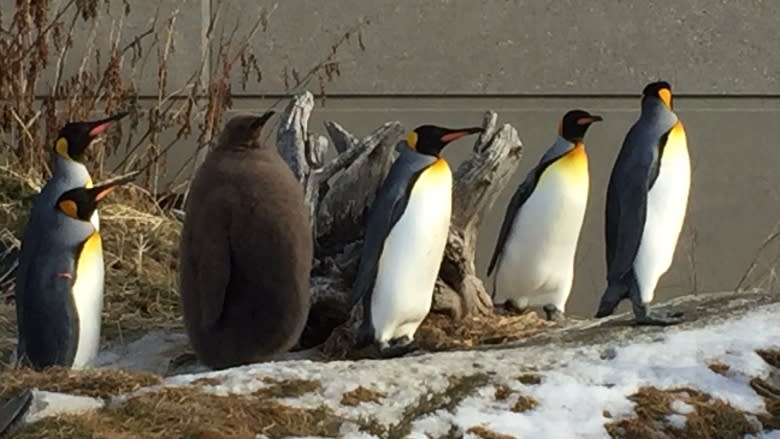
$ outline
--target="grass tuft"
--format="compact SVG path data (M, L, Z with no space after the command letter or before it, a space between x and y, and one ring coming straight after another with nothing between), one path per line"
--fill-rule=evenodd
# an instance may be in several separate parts
M108 398L114 395L134 391L143 387L161 384L162 380L159 376L148 373L131 373L119 370L103 369L70 370L58 367L54 367L41 371L36 371L26 368L20 368L10 369L0 372L0 401L4 401L21 391L30 388L36 388L43 391L66 393L81 396L86 396L100 398Z
M381 404L382 399L386 398L386 394L368 389L362 386L358 386L350 391L346 392L342 395L341 404L348 406L356 406L363 402L375 402L373 403Z
M670 439L709 439L714 437L725 438L740 438L747 434L757 433L757 429L749 422L744 413L722 400L712 398L709 394L690 388L679 388L663 390L652 387L644 387L628 398L635 403L636 418L623 419L605 424L605 428L612 438L653 439L662 437ZM692 412L686 415L686 422L684 428L676 428L666 421L667 416L675 413L670 406L676 399L693 407Z
M511 435L503 434L495 432L483 426L473 426L466 431L483 439L516 439L516 437Z

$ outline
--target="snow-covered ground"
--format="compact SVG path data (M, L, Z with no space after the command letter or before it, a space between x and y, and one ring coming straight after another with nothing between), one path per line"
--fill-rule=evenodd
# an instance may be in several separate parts
M304 360L270 362L222 371L177 375L166 378L167 385L187 385L207 376L209 385L196 384L208 392L248 394L269 385L263 378L318 380L322 390L293 398L283 398L279 401L292 406L313 408L324 404L346 419L373 418L385 425L396 423L405 408L417 402L420 396L430 392L440 392L448 386L448 375L463 376L478 373L486 374L490 381L450 411L440 410L417 419L413 424L411 438L444 436L454 424L468 438L479 437L466 431L476 426L521 438L609 438L604 425L622 418L635 416L633 403L627 397L643 386L663 388L690 386L727 401L737 408L752 413L764 413L764 402L747 384L752 377L767 378L773 368L756 354L755 349L780 349L779 302L720 319L651 330L631 329L643 335L610 339L613 329L603 330L595 341L561 342L552 337L550 343L511 348L438 353L387 360L320 362ZM151 336L129 348L127 355L104 354L103 361L131 369L156 369L163 360L143 358L143 350L157 354L171 353L170 345L182 343L180 338ZM386 395L380 403L365 402L355 406L341 405L342 395L359 385ZM673 425L683 425L691 407L679 400L671 405L675 413L666 418ZM521 395L538 400L538 406L519 414L510 410ZM343 438L373 437L357 431L357 425L347 422L342 427ZM515 378L528 373L539 375L542 382L525 384ZM716 361L730 367L724 375L713 372L708 366ZM496 399L496 388L502 385L514 391L505 399ZM754 438L780 438L780 432L766 432Z
M323 391L287 401L290 405L314 407L324 402L344 417L374 416L383 423L391 423L426 390L438 391L447 386L447 374L463 375L478 372L491 373L493 381L463 401L453 412L435 413L415 422L413 437L445 434L453 424L465 431L474 426L483 426L495 432L522 437L567 438L608 438L604 424L619 418L634 416L633 403L626 398L643 386L667 387L690 386L727 401L737 408L754 413L764 412L764 401L750 388L748 381L755 376L766 377L771 368L755 353L756 349L780 348L780 327L777 323L780 303L750 312L746 315L702 328L686 329L672 327L658 333L656 339L622 346L601 344L576 348L541 346L503 350L442 353L391 360L367 360L355 362L316 363L307 361L270 363L243 367L227 371L170 377L167 381L172 384L185 384L202 377L218 378L222 384L205 388L217 392L251 393L264 385L262 377L312 379L322 382ZM340 404L341 395L358 385L387 394L382 404L364 403L357 407L345 407ZM522 413L510 411L519 395L531 396L540 403L537 407ZM523 384L513 378L531 370L542 377L541 384ZM505 385L517 392L503 401L495 400L495 385ZM716 361L730 366L726 376L714 372L706 366ZM691 409L683 403L676 403L674 407L682 418ZM609 419L604 417L605 409L613 416ZM775 433L762 437L780 437Z

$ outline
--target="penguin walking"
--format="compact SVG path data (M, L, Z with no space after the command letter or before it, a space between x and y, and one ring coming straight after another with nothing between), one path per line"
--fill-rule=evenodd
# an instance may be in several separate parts
M24 334L25 350L25 360L35 369L43 369L50 366L59 366L79 369L90 365L98 352L100 336L104 280L104 268L100 233L91 220L99 202L117 187L132 180L138 172L133 172L107 181L91 188L79 187L64 191L51 206L53 213L45 227L41 219L41 228L34 238L39 245L38 250L30 259L30 275L26 280L24 294L17 297L23 317L19 322L19 331Z
M558 320L564 318L565 306L572 287L574 271L574 260L584 218L589 192L589 180L588 159L584 143L585 133L592 123L601 121L603 117L580 110L571 110L564 115L559 124L558 137L519 186L507 207L504 218L488 268L488 277L495 270L492 295L494 304L508 303L521 312L530 306L542 306L549 320Z
M298 342L306 323L310 305L310 273L313 262L313 235L302 186L274 146L261 142L261 130L274 112L270 111L261 116L239 115L229 120L194 177L187 202L180 243L179 288L185 326L192 346L200 362L213 370L270 360L290 349Z
M640 116L627 134L613 168L608 187L605 225L606 239L607 287L601 299L596 317L600 318L612 314L621 300L628 298L632 303L636 325L669 325L681 322L682 313L663 313L649 310L659 278L669 269L686 214L691 178L690 165L686 134L682 123L673 110L671 85L667 82L659 81L648 84L643 91Z
M56 220L58 213L52 208L60 195L68 190L79 187L92 187L91 177L86 167L81 161L86 149L95 138L107 130L110 125L129 114L124 112L100 120L69 122L60 129L53 150L53 159L52 174L34 200L28 221L24 229L20 248L18 265L15 274L16 311L19 331L25 327L23 320L26 314L23 309L21 298L26 294L28 280L37 278L37 271L31 261L44 251L47 243L40 239L41 232L46 229ZM25 354L25 337L23 332L18 332L17 362L23 362ZM95 210L90 219L96 230L100 229L98 210Z
M467 135L483 132L482 128L449 129L430 125L424 125L416 128L408 134L405 147L400 148L400 154L392 166L371 207L357 276L347 301L350 308L363 298L363 316L355 347L359 349L372 343L376 344L382 356L387 357L403 355L415 349L414 334L430 310L433 291L445 250L451 218L452 190L452 172L446 160L439 155L448 143Z

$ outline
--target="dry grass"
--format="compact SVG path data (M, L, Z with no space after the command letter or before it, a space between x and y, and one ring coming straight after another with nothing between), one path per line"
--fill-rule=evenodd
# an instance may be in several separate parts
M145 392L117 405L84 415L47 418L34 424L26 426L16 433L15 439L40 438L67 438L78 437L144 439L171 438L254 438L258 432L270 437L295 436L317 436L336 437L343 420L326 408L304 409L290 407L272 400L234 395L218 395L203 392L191 387L165 388L158 392Z
M714 372L715 373L726 376L726 373L730 370L729 366L721 362L713 362L708 365L708 368Z
M494 396L496 400L505 400L513 393L512 389L505 385L500 385L496 387L495 391Z
M535 408L539 405L538 401L532 397L523 395L520 395L515 403L510 410L517 413L522 413Z
M381 404L382 400L386 397L386 394L366 388L362 386L358 386L350 391L346 392L342 395L341 404L349 406L356 406L363 402L371 402Z
M780 429L780 389L767 380L756 377L749 382L754 391L764 399L766 414L759 414L758 417L764 429L769 430ZM766 363L776 369L780 367L780 350L776 350L759 349L756 352ZM774 370L770 375L769 379L777 384L779 370Z
M262 381L268 385L258 390L253 393L254 396L262 398L274 398L297 397L307 393L316 392L321 389L321 383L316 380L293 379L283 380L279 380L269 377L265 377Z
M527 385L538 385L541 383L542 379L541 375L535 374L524 374L514 378L521 383Z
M555 323L544 320L534 312L518 315L494 315L469 317L459 321L455 321L444 315L432 313L428 315L419 328L415 336L416 340L421 347L430 351L439 351L457 348L471 348L477 346L501 344L525 338L535 334L540 331L555 325Z
M608 423L604 426L612 438L652 439L662 437L672 439L681 439L740 438L747 434L757 433L755 428L747 419L744 413L720 399L713 399L710 395L691 388L680 388L661 390L654 387L644 387L628 398L635 403L636 417ZM686 415L686 422L684 428L675 428L666 421L666 417L675 413L670 406L676 399L693 407L692 412Z
M507 315L497 313L485 316L466 317L461 320L453 320L444 314L436 313L429 313L416 332L415 340L421 349L431 352L473 348L478 346L497 345L526 338L558 324L541 318L534 312L517 315ZM373 345L357 351L351 349L355 342L352 330L353 321L350 320L334 329L323 346L323 355L330 360L352 360L378 356Z
M0 401L4 401L22 390L30 388L37 388L43 391L59 392L82 396L105 398L118 394L133 391L144 387L163 383L160 377L150 373L130 373L118 370L104 369L80 370L70 370L57 367L38 372L27 368L10 369L0 372Z
M497 433L485 427L481 426L473 426L466 431L483 439L516 439L515 436Z
M776 349L759 349L755 351L767 364L775 368L780 368L780 350Z

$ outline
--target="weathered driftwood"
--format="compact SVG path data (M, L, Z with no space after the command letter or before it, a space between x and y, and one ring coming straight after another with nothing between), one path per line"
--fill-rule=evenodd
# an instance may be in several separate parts
M471 157L458 166L454 174L453 212L447 246L434 295L433 311L448 313L453 318L458 319L465 315L492 313L492 304L491 299L476 271L475 264L478 230L484 214L490 212L496 200L511 178L521 158L522 144L515 129L508 124L497 127L497 113L490 111L485 114L482 126L486 131L476 140Z
M317 239L316 261L312 279L312 308L309 324L303 338L305 345L320 342L337 326L345 322L351 316L343 301L353 281L358 265L368 209L404 141L397 141L403 133L399 122L386 123L368 136L359 140L336 123L327 121L326 127L337 152L337 157L325 166L322 162L328 142L308 131L308 120L314 104L312 96L307 92L293 100L283 115L277 139L277 148L304 185ZM483 121L485 132L476 140L472 156L455 169L452 226L435 293L433 310L446 313L455 318L492 312L490 297L475 270L475 259L478 230L484 212L489 211L514 172L521 157L521 142L515 129L509 125L497 126L497 114L487 111ZM311 138L320 138L315 144Z

